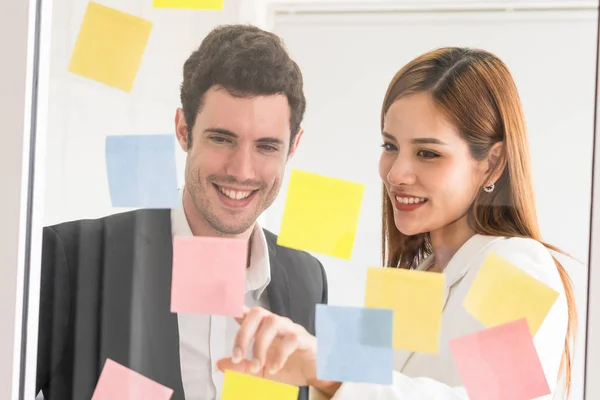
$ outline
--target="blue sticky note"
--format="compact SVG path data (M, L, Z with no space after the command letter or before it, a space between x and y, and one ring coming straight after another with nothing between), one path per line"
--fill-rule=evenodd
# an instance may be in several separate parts
M153 208L158 209L175 207L179 201L175 155L175 140L174 135L126 135L122 136L106 136L106 163L110 195L113 207L140 208Z
M392 346L393 328L393 311L384 309L332 306L317 304L316 310L317 366L317 379L324 380L346 382L358 382L380 384L392 384L393 360L394 351Z

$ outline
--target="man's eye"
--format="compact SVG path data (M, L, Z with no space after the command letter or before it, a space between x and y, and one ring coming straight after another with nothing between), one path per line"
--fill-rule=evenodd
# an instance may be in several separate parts
M226 138L217 136L214 136L210 138L213 142L218 143L226 143L230 141Z
M274 152L278 150L278 147L271 145L261 145L260 148L268 152Z

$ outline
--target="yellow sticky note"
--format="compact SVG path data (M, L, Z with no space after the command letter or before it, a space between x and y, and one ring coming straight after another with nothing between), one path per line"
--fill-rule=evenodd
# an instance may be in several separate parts
M153 24L149 21L93 2L89 2L72 55L68 69L71 72L130 93L139 68Z
M282 246L303 250L316 252L344 259L350 259L354 242L365 185L298 170L294 170L291 174L282 223L277 243Z
M225 370L223 387L221 400L297 400L299 391L298 387L253 376L244 374L229 370Z
M223 6L223 0L153 0L153 4L155 8L176 8L193 9L216 10L222 10Z
M559 293L493 252L489 252L464 300L464 306L467 311L487 327L492 327L523 318L526 318L532 337L536 333L554 303L558 297Z
M445 276L440 273L393 268L371 268L367 272L367 284L365 298L365 307L370 308L393 309L393 348L434 354L438 352L445 283Z

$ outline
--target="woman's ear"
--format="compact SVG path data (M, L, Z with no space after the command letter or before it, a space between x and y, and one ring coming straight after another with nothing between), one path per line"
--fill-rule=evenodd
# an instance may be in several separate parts
M486 174L488 177L488 181L494 183L498 181L504 170L506 166L506 161L503 142L496 142L492 147L488 154L487 159L487 169Z

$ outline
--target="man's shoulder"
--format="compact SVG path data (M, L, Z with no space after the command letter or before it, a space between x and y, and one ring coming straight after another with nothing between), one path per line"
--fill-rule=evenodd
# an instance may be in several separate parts
M44 229L44 235L53 234L59 236L64 240L75 239L79 239L86 237L101 235L108 229L118 232L126 231L134 228L138 221L153 218L164 218L170 215L170 209L140 209L136 210L117 213L97 218L83 219L73 220L47 226Z

